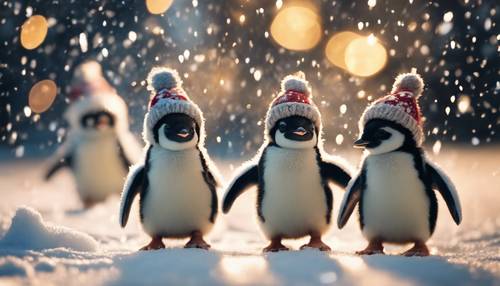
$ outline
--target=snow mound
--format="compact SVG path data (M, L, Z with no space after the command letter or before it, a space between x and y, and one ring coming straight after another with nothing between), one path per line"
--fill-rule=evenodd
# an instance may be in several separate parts
M32 266L28 262L16 257L10 256L5 257L0 257L0 277L5 276L13 276L28 277L33 275L34 271Z
M97 241L87 234L65 227L52 225L44 222L40 213L33 209L28 207L19 207L14 216L10 227L0 241L0 249L42 250L56 248L66 248L78 251L96 251L98 247Z

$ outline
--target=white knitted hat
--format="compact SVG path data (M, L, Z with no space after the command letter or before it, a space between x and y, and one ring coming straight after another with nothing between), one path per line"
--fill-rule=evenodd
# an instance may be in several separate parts
M146 142L150 144L154 142L154 134L153 130L157 122L167 114L178 113L183 113L193 118L200 128L201 133L204 129L204 120L202 112L198 106L192 101L188 97L182 86L182 82L176 70L163 67L154 67L148 75L148 89L153 91L149 106L149 110L145 116L143 128L143 137ZM200 141L204 138L200 133Z
M415 142L420 146L424 140L424 136L422 124L422 117L418 103L418 99L423 91L424 83L420 75L413 73L405 73L397 76L392 88L391 94L379 99L366 108L359 122L359 128L362 132L366 123L372 119L386 119L398 123L412 132Z
M103 76L102 69L99 63L95 61L86 61L78 66L75 70L73 79L70 86L69 95L71 103L64 114L64 116L69 123L73 131L77 131L81 129L80 120L83 115L90 112L100 111L104 111L108 112L114 116L116 121L115 128L118 130L128 130L129 125L128 120L128 112L126 103L116 92Z
M303 72L299 72L292 75L288 75L281 81L281 89L276 98L271 103L267 112L266 119L266 132L267 136L278 120L292 116L302 116L309 119L313 122L320 133L322 128L321 117L319 110L312 100L311 88Z

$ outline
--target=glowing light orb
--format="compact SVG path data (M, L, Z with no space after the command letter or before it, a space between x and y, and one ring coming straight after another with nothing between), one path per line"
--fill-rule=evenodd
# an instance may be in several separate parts
M345 50L345 58L344 58L347 70L351 73L358 76L367 77L373 75L382 70L387 61L387 52L384 46L377 41L374 36L369 36L356 39L349 43Z
M152 14L161 14L168 10L168 8L172 5L173 1L174 0L146 0L146 6L148 11Z
M25 21L21 27L20 40L21 45L26 49L31 50L36 48L42 44L47 34L48 29L48 25L47 21L44 16L38 15L33 15Z
M316 12L310 7L302 5L294 4L293 6L289 6L281 9L275 17L271 25L270 30L273 39L280 45L289 50L301 51L308 50L316 46L321 38L322 31L320 18Z
M57 92L57 87L53 80L42 80L33 85L29 93L28 104L32 111L37 113L41 113L49 109L53 103L55 99Z
M328 42L325 49L325 53L328 60L333 64L343 69L347 69L345 62L345 51L348 45L354 40L363 37L355 33L346 31L335 34L331 37Z

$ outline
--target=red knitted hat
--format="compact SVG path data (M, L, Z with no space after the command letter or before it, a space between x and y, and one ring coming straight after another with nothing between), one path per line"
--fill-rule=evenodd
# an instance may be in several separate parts
M312 100L311 90L308 82L302 72L300 72L293 75L289 75L284 78L281 83L281 89L278 95L271 103L266 116L266 135L271 130L278 120L295 115L298 116L302 116L311 120L320 131L322 125L320 112Z
M365 124L372 119L384 119L396 122L411 131L417 144L421 145L424 139L422 123L422 118L418 101L423 89L424 84L420 75L413 73L406 73L398 75L394 83L391 93L373 102L364 112L359 123L360 130L363 130Z
M200 127L202 133L204 129L204 121L202 112L198 106L192 101L191 101L182 87L182 82L176 70L161 67L157 67L152 69L148 77L149 89L152 90L152 96L149 105L149 109L145 116L144 122L143 133L144 140L149 143L154 143L153 129L157 122L167 114L176 113L183 113L193 118ZM200 134L200 140L204 135Z

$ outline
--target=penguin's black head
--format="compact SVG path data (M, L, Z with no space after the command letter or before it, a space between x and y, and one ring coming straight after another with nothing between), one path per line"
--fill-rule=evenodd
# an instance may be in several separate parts
M83 129L88 130L95 130L99 131L106 130L113 128L115 124L115 117L110 113L106 111L95 111L89 112L84 114L81 118L80 123Z
M372 119L365 124L361 137L354 142L354 147L360 148L364 148L371 154L379 154L391 152L402 148L411 149L417 148L416 143L410 130L397 123L382 119Z
M281 147L298 149L314 147L317 143L317 138L318 136L316 128L313 122L307 118L300 116L291 116L279 120L271 130L270 135L273 142L274 143Z
M195 147L199 141L199 135L200 129L193 118L183 113L173 113L166 115L156 123L153 130L155 142L166 149L173 150L182 150Z

